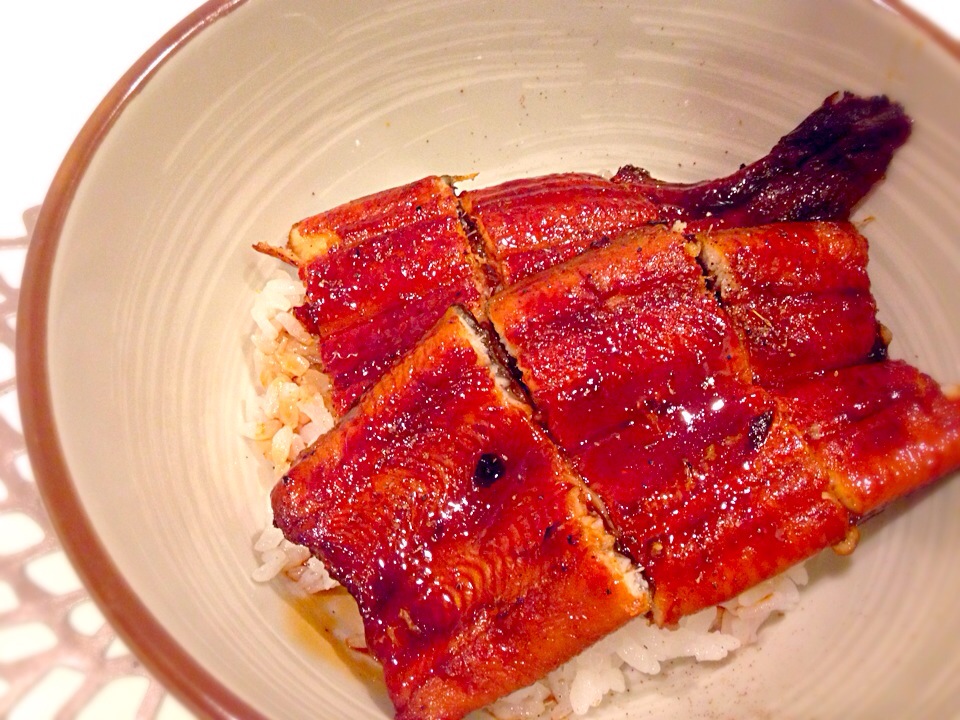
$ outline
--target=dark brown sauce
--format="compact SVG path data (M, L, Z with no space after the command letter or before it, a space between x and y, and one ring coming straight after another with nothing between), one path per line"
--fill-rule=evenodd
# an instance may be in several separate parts
M339 588L321 594L304 597L291 597L287 606L290 611L284 619L287 632L296 645L318 659L343 669L362 681L374 697L387 698L381 666L366 653L349 647L344 638L362 633L362 623L356 603L344 589Z

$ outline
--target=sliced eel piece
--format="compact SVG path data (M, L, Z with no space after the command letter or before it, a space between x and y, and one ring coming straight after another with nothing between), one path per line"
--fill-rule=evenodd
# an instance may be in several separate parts
M653 589L653 618L660 624L671 624L683 616L725 601L825 549L843 543L851 533L851 516L831 492L830 476L800 435L785 419L776 402L773 408L753 418L704 454L685 455L686 473L672 479L675 487L685 482L661 531L646 542L644 559L646 575ZM648 489L640 493L643 498L657 497ZM622 446L620 454L630 451Z
M854 208L884 175L895 151L910 137L911 122L903 107L884 96L864 97L845 92L831 95L795 129L780 139L767 155L726 177L689 184L664 182L654 179L645 170L632 166L622 167L612 180L630 185L654 202L659 207L659 220L666 222L681 220L700 226L733 227L788 221L826 220L848 220Z
M388 690L401 720L457 718L535 680L618 626L649 609L649 595L627 559L618 554L588 491L535 421L529 406L514 393L507 371L495 363L471 318L453 307L414 349L405 354L361 399L334 430L306 451L271 492L276 524L290 540L308 546L358 601L371 654L383 665Z
M693 245L680 235L661 229L638 230L492 297L488 311L552 435L569 452L589 486L602 499L623 547L645 571L654 589L654 620L662 624L725 600L847 536L848 513L830 494L829 475L810 457L800 435L782 423L775 398L752 383L752 372L736 331L705 282Z
M262 244L255 246L257 250L277 257L299 268L305 267L315 258L323 254L333 247L341 245L349 247L360 244L368 239L390 233L400 228L456 215L458 211L458 203L451 185L458 178L447 176L429 176L414 182L381 191L355 199L295 223L289 231L286 248L275 248Z
M448 178L432 177L359 199L300 222L291 229L286 249L270 251L297 265L306 289L306 302L293 312L307 330L319 337L319 354L332 382L332 399L336 410L342 413L404 352L413 346L450 306L458 303L478 313L486 293L485 265L473 249L460 221L458 201Z
M485 291L481 272L457 217L448 217L402 227L387 234L373 237L353 247L337 246L310 262L304 273L307 290L307 302L295 309L294 314L308 330L319 337L318 348L325 370L331 376L333 401L337 410L343 412L405 351L414 345L451 305L458 304L478 310Z
M685 419L701 412L702 406L728 394L740 395L751 378L747 357L739 338L709 292L696 259L697 247L682 236L658 226L629 232L606 245L520 283L494 296L487 307L489 316L508 351L513 355L548 429L567 451L576 452L581 446L631 423L665 429L684 425Z
M658 216L655 205L626 184L616 184L600 176L580 173L563 173L510 181L493 187L461 192L461 202L465 213L477 230L487 253L506 286L578 254L600 240L649 223Z
M876 318L877 309L867 272L868 242L850 223L811 222L807 223L784 223L697 233L702 249L701 259L719 293L722 304L742 336L749 351L757 382L765 386L775 385L819 371L841 368L884 356L886 348L884 332Z
M684 616L725 601L825 549L843 543L851 532L851 515L834 495L830 474L786 417L777 398L755 386L742 397L716 397L682 428L645 427L635 422L580 450L576 456L578 468L604 502L624 548L642 568L653 589L653 620L667 626Z
M780 391L793 423L798 427L830 473L836 495L851 511L862 518L875 514L891 502L960 467L960 395L955 391L945 393L933 379L903 361L887 360L881 362L850 367L805 378Z

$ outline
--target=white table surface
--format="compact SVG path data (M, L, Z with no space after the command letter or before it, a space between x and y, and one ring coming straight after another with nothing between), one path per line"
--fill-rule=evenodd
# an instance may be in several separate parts
M5 321L13 317L30 227L63 155L88 116L122 73L168 29L200 4L197 0L155 0L149 3L126 0L5 0L0 6L0 313ZM16 507L31 490L29 465L20 448L0 448L9 455L0 478L0 567L8 576L0 578L0 718L38 720L45 717L112 718L132 717L169 719L189 716L121 647L88 599L53 537L43 538L49 527L31 527ZM12 339L10 335L0 346L0 433L17 440L20 432L16 401ZM960 37L960 2L949 0L910 0L913 5L956 37ZM25 557L15 546L33 533L41 551L30 556L34 581L45 575L43 592L23 592L25 581L8 581L17 570L9 559ZM47 646L27 660L8 660L32 642L43 642L43 630L29 618L62 617L69 613L72 638L46 638ZM34 687L24 694L24 684Z

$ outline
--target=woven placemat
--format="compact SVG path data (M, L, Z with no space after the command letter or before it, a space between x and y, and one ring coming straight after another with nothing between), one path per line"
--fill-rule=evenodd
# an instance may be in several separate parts
M17 308L23 264L39 208L33 208L23 213L26 236L0 240L0 717L12 720L127 718L172 720L190 715L154 680L108 625L75 574L58 541L40 497L27 456L18 409L14 358Z

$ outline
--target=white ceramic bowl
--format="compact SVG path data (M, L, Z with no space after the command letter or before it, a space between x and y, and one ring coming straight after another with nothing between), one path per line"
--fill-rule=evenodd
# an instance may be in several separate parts
M355 196L432 174L479 172L480 185L541 171L613 169L630 161L665 179L692 180L725 174L760 155L835 89L890 94L915 117L915 132L885 181L858 211L872 244L872 274L883 320L894 332L893 354L911 360L943 381L960 381L960 113L960 50L903 9L859 0L724 2L455 2L351 3L311 0L223 0L209 3L166 36L124 77L90 120L63 165L41 215L30 252L18 323L18 373L27 441L42 490L68 551L108 616L148 666L196 711L213 717L352 718L389 716L390 706L376 679L355 674L314 627L318 614L249 579L256 562L250 543L264 522L269 471L240 433L243 401L254 393L248 342L252 296L277 263L250 250L255 241L280 241L293 221ZM953 718L960 707L960 569L960 477L912 497L866 525L862 545L850 560L817 557L800 609L767 628L760 644L723 664L668 674L648 695L628 697L630 718ZM623 704L613 703L594 717L626 717Z

